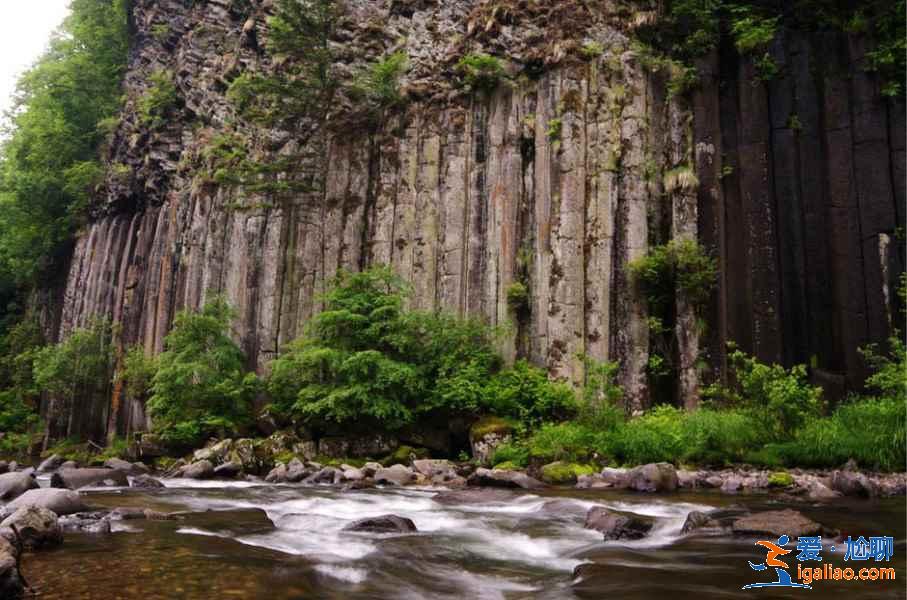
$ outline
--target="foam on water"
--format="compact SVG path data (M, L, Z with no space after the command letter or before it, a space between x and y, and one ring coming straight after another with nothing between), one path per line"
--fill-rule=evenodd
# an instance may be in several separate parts
M447 557L466 564L501 565L519 563L533 572L570 572L585 561L582 553L601 545L623 545L642 549L669 545L678 539L686 515L693 510L706 510L710 507L695 504L666 502L640 495L640 501L596 501L574 498L556 498L568 508L552 513L545 505L556 499L527 493L507 501L445 506L432 500L438 490L389 488L345 493L329 487L288 485L277 486L251 482L198 481L178 479L164 481L173 494L167 498L194 510L231 510L257 508L265 512L276 528L270 532L236 536L238 542L307 558L320 574L354 585L362 583L373 569L375 562L395 558L381 551L383 544L410 537L426 540L428 552L437 552L445 558L427 561L432 579L445 581L437 597L444 597L448 589L459 590L450 596L501 600L510 592L531 592L536 588L524 581L515 580L510 568L492 575L446 565ZM652 531L643 540L603 542L600 533L584 528L584 515L593 505L655 519ZM392 514L411 519L417 527L417 533L395 534L362 534L343 530L353 520ZM180 527L178 533L227 537L228 534L212 532L200 527ZM424 597L424 589L420 593L401 580L398 597ZM403 541L387 550L396 553L407 547ZM391 576L379 569L382 578Z

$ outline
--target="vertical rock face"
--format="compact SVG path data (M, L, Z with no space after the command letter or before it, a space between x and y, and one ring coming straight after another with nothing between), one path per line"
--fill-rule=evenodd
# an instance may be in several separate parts
M724 341L732 339L764 361L809 364L815 377L836 391L858 388L867 373L858 349L869 343L883 341L903 319L892 292L904 267L903 238L897 248L888 241L904 228L904 103L885 99L879 92L879 82L866 68L864 39L828 34L809 36L783 31L774 42L770 53L781 71L768 83L757 81L751 64L726 50L701 63L707 81L693 98L695 148L700 184L698 199L700 238L716 250L722 267L718 295L708 314L708 344L714 366L722 370Z
M159 353L175 313L223 293L238 312L233 333L259 372L321 307L320 296L335 271L388 263L412 284L412 306L481 317L492 325L511 325L504 355L528 358L559 378L583 382L582 354L617 361L632 409L650 404L646 383L649 338L646 301L628 277L626 264L669 236L698 238L720 258L721 282L702 332L691 305L678 296L676 327L680 398L695 397L703 349L720 371L725 341L733 339L767 360L806 362L854 382L863 374L856 346L885 337L892 324L893 279L904 269L895 230L903 215L903 107L883 103L869 74L848 78L865 51L855 40L784 38L774 51L785 67L779 81L753 84L752 66L729 52L717 53L702 65L707 81L689 100L667 97L665 74L645 71L627 36L598 15L530 15L512 25L478 19L488 2L404 2L373 0L351 2L337 33L346 69L400 47L411 59L405 87L410 101L375 128L335 128L313 140L284 132L258 131L261 147L278 155L308 145L322 153L312 163L319 183L314 190L279 199L204 182L191 167L219 130L236 117L224 91L239 71L267 68L260 40L266 37L268 1L241 10L225 2L134 1L135 40L126 83L127 107L108 151L114 168L92 223L77 241L55 327L58 338L102 315L120 324L118 345ZM540 75L522 76L486 95L453 88L449 58L465 39L490 52L505 44L512 69L546 63ZM115 387L114 399L96 399L73 433L93 436L147 428L148 418L139 402L120 403ZM152 71L171 71L181 105L160 128L144 126L135 109ZM605 48L601 56L587 56L555 35L569 19L589 20L585 35ZM664 191L661 172L693 164L701 183L698 190ZM519 281L530 291L529 311L519 315L507 303L508 288ZM833 48L843 71L825 65Z

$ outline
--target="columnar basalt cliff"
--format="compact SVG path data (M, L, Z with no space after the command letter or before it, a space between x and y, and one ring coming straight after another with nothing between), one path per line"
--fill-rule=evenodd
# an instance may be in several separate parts
M111 169L90 225L77 240L61 302L48 322L58 338L102 315L117 323L117 345L159 352L175 313L222 292L238 311L234 334L260 371L320 308L320 294L337 269L389 263L412 284L412 306L476 316L510 329L504 352L546 366L552 375L580 382L584 378L581 354L618 361L631 410L650 404L646 370L650 338L646 299L629 277L626 263L671 238L696 238L719 259L720 279L713 301L700 313L679 293L673 313L677 375L675 401L694 401L700 380L722 375L725 342L732 340L765 360L809 363L815 376L838 389L857 386L865 373L857 347L887 337L896 320L894 281L903 270L904 170L904 105L881 98L876 80L861 67L866 47L860 38L781 33L771 49L781 73L768 83L758 79L751 60L724 46L698 64L703 81L689 96L669 94L667 69L647 69L624 24L633 20L615 7L588 8L568 1L516 14L493 10L493 1L348 1L336 32L337 71L349 74L391 51L405 50L411 64L403 84L404 106L385 111L378 125L357 124L343 98L320 130L268 131L241 123L225 92L238 73L274 68L264 50L270 2L136 0L133 7L134 41L126 83L127 105L106 153ZM216 184L202 174L203 151L226 126L241 128L259 151L277 157L311 149L304 167L313 173L311 190L279 195ZM94 436L147 428L147 417L140 402L123 403L115 385L112 397L85 399L67 433ZM513 79L488 93L466 91L455 83L453 64L469 49L506 55ZM171 72L179 103L164 123L150 127L137 108L153 72ZM518 281L530 290L529 309L516 312L508 302L508 289ZM699 186L667 186L663 175L678 168L695 171ZM590 41L603 52L582 52Z

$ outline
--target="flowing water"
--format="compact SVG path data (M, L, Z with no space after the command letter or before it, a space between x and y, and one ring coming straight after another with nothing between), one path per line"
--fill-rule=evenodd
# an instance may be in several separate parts
M755 509L785 508L769 496L731 497L708 493L661 495L566 490L518 494L480 503L437 501L439 490L406 488L341 491L332 487L168 480L164 490L115 489L88 491L88 502L97 507L136 506L182 513L176 521L116 521L112 534L68 534L61 548L26 556L23 573L44 599L172 599L176 598L349 599L543 599L658 598L670 593L672 599L787 597L818 593L823 598L903 598L905 589L905 500L842 501L825 506L805 504L793 507L847 535L889 535L895 538L893 565L897 570L897 581L815 582L813 590L740 590L744 584L771 579L750 569L746 561L759 562L765 558L748 538L681 536L680 529L688 512L733 504ZM650 536L640 541L603 542L600 534L583 528L584 514L595 504L655 519ZM413 520L419 532L410 534L370 534L342 531L351 520L393 513ZM582 577L574 577L574 567L587 563ZM831 562L841 565L841 552Z

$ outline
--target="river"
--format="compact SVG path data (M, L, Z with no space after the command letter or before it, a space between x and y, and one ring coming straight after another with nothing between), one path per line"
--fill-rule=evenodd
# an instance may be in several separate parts
M895 538L895 552L891 564L861 563L857 566L894 566L898 581L815 582L812 590L741 590L744 584L772 579L749 568L747 561L761 562L765 557L749 538L681 536L681 527L689 511L737 505L756 510L785 508L769 495L736 497L707 492L648 495L614 491L555 490L520 494L485 502L438 502L438 489L399 488L344 491L326 486L276 485L170 479L162 490L100 489L86 492L89 503L99 507L136 506L183 514L176 520L135 520L115 522L111 534L68 533L60 548L26 556L22 570L43 599L304 599L608 599L663 598L680 599L820 596L826 598L905 598L905 499L841 500L827 505L799 504L793 507L819 522L853 536L887 535ZM656 519L651 535L639 541L603 542L599 533L583 528L584 514L595 504ZM419 531L413 534L366 534L341 531L350 520L390 513L412 519ZM575 566L588 563L581 577L574 577ZM825 559L841 567L842 553Z

